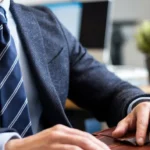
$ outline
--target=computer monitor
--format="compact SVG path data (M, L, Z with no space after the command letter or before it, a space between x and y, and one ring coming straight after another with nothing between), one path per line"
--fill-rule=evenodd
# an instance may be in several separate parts
M94 1L80 2L68 2L48 4L44 5L51 9L58 18L63 25L81 42L81 44L87 48L97 48L104 49L106 45L109 42L107 41L108 37L107 34L109 34L107 29L109 20L109 13L110 1L108 0L95 1L93 0Z

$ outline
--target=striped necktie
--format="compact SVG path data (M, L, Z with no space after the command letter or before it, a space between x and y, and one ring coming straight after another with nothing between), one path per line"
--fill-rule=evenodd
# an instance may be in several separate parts
M23 84L23 80L20 69L17 53L13 38L11 37L10 32L7 26L7 22L5 10L1 7L0 8L0 118L1 124L3 128L12 128L16 129L19 134L23 137L27 136L32 135L32 130L31 123L29 115L28 107L28 103L25 92Z

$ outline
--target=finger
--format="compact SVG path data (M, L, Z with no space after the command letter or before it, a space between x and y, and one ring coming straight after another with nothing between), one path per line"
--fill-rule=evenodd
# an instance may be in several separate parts
M65 144L58 144L53 146L49 149L58 150L83 150L83 149L77 146ZM104 150L100 148L99 148L99 150Z
M62 130L60 131L64 130L62 131L69 134L72 136L77 135L81 137L81 138L84 137L85 137L91 141L89 142L92 142L99 146L100 146L105 149L108 149L108 146L105 146L107 145L103 143L99 140L95 138L95 137L88 133L75 129L64 126L62 126Z
M51 145L50 149L55 150L83 150L83 149L77 146L65 144L56 144L52 146Z
M104 148L109 148L106 146L107 145L103 143L99 140L95 138L95 137L88 133L75 129L70 129L72 130L68 130L68 133L72 135L73 134L79 135L79 136L88 138L89 140L100 146Z
M112 134L113 137L118 138L124 136L130 128L129 128L131 125L132 119L133 121L133 116L132 115L128 115L128 116L118 123L117 127L116 128Z
M135 111L132 111L128 116L118 123L117 127L116 128L112 134L112 136L118 138L116 137L121 137L125 135L128 131L131 131L135 129L136 125L136 118Z
M144 107L144 108L142 107L141 109L136 111L137 113L137 123L136 136L136 140L138 145L143 145L144 143L147 131L149 122L149 108L147 107L148 108Z
M68 144L77 146L81 148L81 149L88 150L100 150L98 149L105 150L111 150L106 146L105 145L105 144L101 142L102 143L98 145L96 144L86 137L81 136L77 135L73 135L67 134L61 132L61 134L59 131L59 135L57 137L57 141L54 141L62 144Z

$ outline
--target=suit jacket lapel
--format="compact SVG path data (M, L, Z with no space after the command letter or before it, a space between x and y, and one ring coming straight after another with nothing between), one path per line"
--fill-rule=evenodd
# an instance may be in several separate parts
M54 86L51 80L50 73L49 73L47 64L46 55L44 52L44 47L40 30L37 20L36 20L31 12L27 10L28 8L14 3L11 0L11 11L13 15L17 25L18 31L19 31L21 40L28 57L30 59L31 65L34 69L36 77L37 78L39 79L38 84L39 82L39 86L41 86L41 92L43 89L43 94L47 94L42 96L45 97L44 102L42 99L42 102L44 106L45 112L47 112L46 117L45 115L45 120L47 120L50 126L53 122L50 122L48 118L51 117L55 117L53 124L57 124L60 121L66 125L70 126L70 124L68 120L62 107L61 103ZM49 112L50 108L52 113L54 114L50 114ZM46 95L49 95L47 99ZM58 113L58 108L59 110L60 113Z

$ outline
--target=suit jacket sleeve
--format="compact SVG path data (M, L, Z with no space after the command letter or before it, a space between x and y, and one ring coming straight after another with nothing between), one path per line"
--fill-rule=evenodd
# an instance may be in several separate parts
M137 98L142 96L147 97L145 96L150 96L145 94L139 89L126 82L125 82L120 79L114 74L106 69L105 65L96 61L93 57L89 55L87 51L69 32L61 25L64 35L66 39L66 42L68 46L68 50L70 55L70 83L69 98L74 101L77 105L90 111L100 120L102 121L106 121L110 125L108 126L113 126L117 124L118 122L119 121L127 115L127 108L131 102Z
M6 133L13 132L18 132L14 129L2 128L0 128L0 133L1 133L8 132Z

